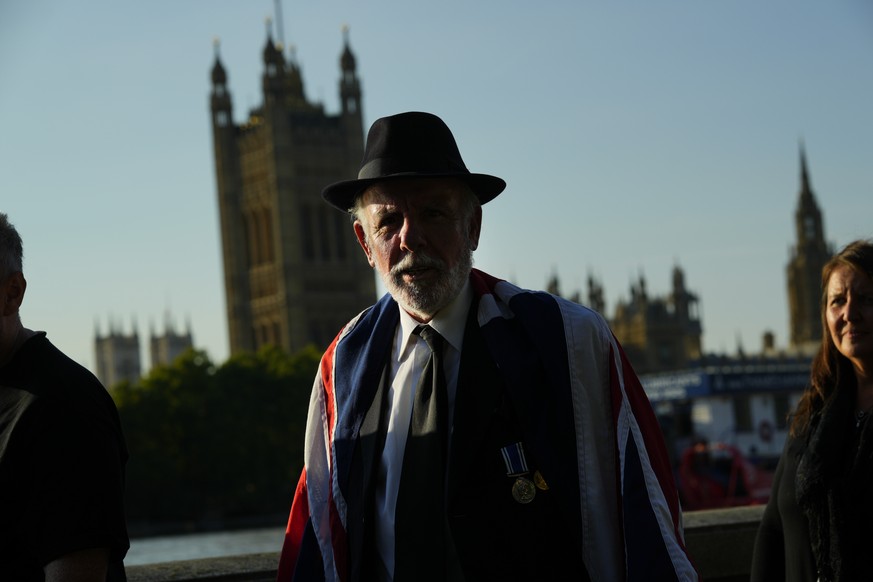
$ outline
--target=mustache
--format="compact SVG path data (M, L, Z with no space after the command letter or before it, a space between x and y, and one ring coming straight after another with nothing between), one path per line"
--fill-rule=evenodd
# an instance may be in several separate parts
M406 255L402 260L392 267L390 272L392 276L400 276L403 272L412 270L429 268L440 269L444 269L445 265L443 261L426 255Z

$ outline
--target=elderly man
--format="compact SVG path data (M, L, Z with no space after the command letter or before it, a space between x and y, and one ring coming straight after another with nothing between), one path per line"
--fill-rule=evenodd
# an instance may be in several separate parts
M123 559L129 547L123 504L124 470L128 455L116 407L106 390L92 374L58 350L43 333L24 328L19 315L27 284L22 271L22 240L6 214L0 213L0 581L92 582L126 580Z
M353 216L355 236L389 293L348 323L324 354L311 397L303 470L294 497L279 568L279 580L425 581L528 580L697 580L684 547L680 508L662 436L645 393L606 321L592 310L546 293L524 290L471 267L481 228L482 206L502 192L506 183L498 177L468 172L449 128L434 114L410 112L379 119L371 126L358 179L331 184L322 193L327 202Z

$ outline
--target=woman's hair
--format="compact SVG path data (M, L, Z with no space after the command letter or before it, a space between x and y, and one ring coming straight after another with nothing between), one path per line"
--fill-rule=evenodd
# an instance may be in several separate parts
M873 280L873 240L859 239L848 244L825 264L822 270L821 285L820 310L822 333L820 346L811 366L810 381L797 406L790 424L790 435L797 436L804 434L809 427L811 419L837 390L853 388L855 379L851 362L839 352L831 336L826 317L828 282L836 268L845 266L865 274Z

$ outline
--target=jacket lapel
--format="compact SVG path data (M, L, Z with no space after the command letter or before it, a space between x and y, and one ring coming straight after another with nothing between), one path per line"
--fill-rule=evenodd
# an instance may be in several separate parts
M501 406L502 382L499 372L486 348L476 317L477 306L474 301L467 320L460 364L447 471L447 503L449 507L461 489L467 485L466 477L476 473L473 465L480 462L483 449L487 446L487 438L492 428L495 414ZM500 453L495 449L494 455Z

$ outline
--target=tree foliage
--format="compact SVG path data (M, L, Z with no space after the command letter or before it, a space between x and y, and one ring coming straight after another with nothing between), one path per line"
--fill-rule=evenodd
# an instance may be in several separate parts
M320 355L314 347L290 356L277 347L267 347L256 353L236 355L217 368L203 351L189 350L170 365L155 368L137 384L122 383L111 390L120 414L130 454L127 470L126 498L129 522L144 524L167 523L192 523L196 525L218 525L240 519L286 513L303 461L304 429L309 398Z

